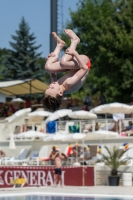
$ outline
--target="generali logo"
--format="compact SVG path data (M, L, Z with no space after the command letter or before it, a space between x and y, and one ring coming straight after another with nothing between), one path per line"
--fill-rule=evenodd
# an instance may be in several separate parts
M14 170L10 171L10 170L5 171L3 179L2 178L1 174L4 172L1 170L0 171L0 185L5 185L3 184L10 185L12 179L13 180L14 180L19 177L25 178L28 185L54 185L54 171L52 171L48 170L47 172L38 170L37 171L35 170L24 170L26 171L20 170ZM64 186L65 172L65 171L62 171L62 183Z
M4 185L4 182L1 175L2 175L3 171L4 170L0 170L0 185Z

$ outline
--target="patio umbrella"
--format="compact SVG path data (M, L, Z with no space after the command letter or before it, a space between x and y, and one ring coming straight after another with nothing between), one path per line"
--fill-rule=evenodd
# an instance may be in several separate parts
M46 137L46 134L36 131L30 130L31 131L23 132L17 135L17 138L36 138L37 137L42 138Z
M53 141L53 139L54 135L48 135L50 136L47 136L42 140L46 142L49 141Z
M64 135L60 134L56 134L53 136L53 140L56 141L61 141L64 137Z
M100 114L100 113L107 114L107 113L110 114L127 114L132 112L132 110L131 106L130 106L126 104L120 103L112 103L108 104L105 104L97 107L91 110L90 111L90 112ZM106 123L107 125L106 126L108 130L108 123L106 118Z
M90 132L86 135L85 139L88 140L93 140L98 139L96 140L101 140L107 138L105 139L114 138L120 137L119 136L118 132L109 131L105 130L99 130L92 133Z
M12 128L13 130L13 126L15 123L16 122L21 119L23 119L23 117L27 116L28 113L31 112L31 108L25 108L27 109L22 109L16 112L11 116L6 118L5 119L4 121L8 123L9 123L9 124L11 128L11 133L13 133Z
M36 111L29 113L28 116L31 120L32 121L33 131L34 129L35 123L38 122L36 121L40 119L41 121L41 126L43 124L45 130L46 128L46 123L45 125L44 120L42 123L43 118L42 120L43 117L47 117L52 113L47 111L41 110L36 110Z
M51 114L45 121L45 123L50 122L48 121L53 121L59 119L59 118L67 116L68 114L72 112L72 110L70 109L61 109L59 110L58 110Z
M36 111L35 111L28 114L29 117L42 116L47 117L52 114L51 112L40 110Z
M24 100L20 98L15 98L17 99L13 99L12 98L11 103L16 102L20 102L21 103L22 102L26 102Z
M74 111L68 114L69 117L75 119L96 119L97 117L97 115L88 111L80 110L78 111ZM81 123L80 125L80 133L81 131ZM94 126L93 124L93 128L94 130Z
M73 134L66 134L62 136L64 137L60 140L63 141L72 141L73 137Z
M118 113L123 113L127 114L132 112L131 106L127 105L128 104L118 103L112 103L108 104L105 104L97 107L91 110L90 111L90 112L98 114L101 113L107 113L111 114Z
M72 140L70 141L75 140L79 140L83 139L86 135L81 133L77 133L73 134L68 134L64 135L60 134L56 134L53 136L53 140L58 141L63 141Z
M22 117L27 116L28 113L31 112L31 108L25 108L27 109L22 109L16 112L12 115L11 116L6 118L5 121L9 122L7 123L12 123L17 121L18 120Z
M12 132L10 136L9 149L11 149L12 151L12 157L13 155L13 150L16 149L16 147L13 134Z
M78 111L74 111L68 114L69 117L75 119L96 119L97 117L97 115L90 112L88 111L80 110Z

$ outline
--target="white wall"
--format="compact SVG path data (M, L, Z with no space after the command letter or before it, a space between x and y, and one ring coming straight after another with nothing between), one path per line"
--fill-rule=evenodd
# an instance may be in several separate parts
M5 103L6 101L6 97L15 98L15 96L9 96L5 94L1 93L0 94L0 102Z

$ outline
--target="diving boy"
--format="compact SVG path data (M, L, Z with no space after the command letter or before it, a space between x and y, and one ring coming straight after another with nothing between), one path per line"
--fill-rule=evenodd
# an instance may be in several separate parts
M70 94L77 91L81 88L85 81L90 69L91 64L89 58L85 55L79 55L77 51L76 52L76 48L80 41L79 37L71 30L69 29L64 29L65 33L67 34L71 41L71 45L70 46L66 51L66 52L59 62L58 59L60 52L65 45L65 42L59 38L55 32L52 33L54 37L57 42L57 45L54 51L50 54L49 55L47 61L45 65L45 70L50 73L51 79L51 83L47 89L44 94L43 100L44 108L47 110L52 111L56 111L60 106L62 102L62 98L64 94ZM59 79L57 81L57 75L56 73L64 72L68 71L68 73L63 76Z

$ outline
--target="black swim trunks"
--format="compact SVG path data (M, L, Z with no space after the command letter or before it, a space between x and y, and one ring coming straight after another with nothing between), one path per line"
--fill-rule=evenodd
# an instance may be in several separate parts
M61 175L62 173L62 172L61 168L55 168L55 174L57 174Z

